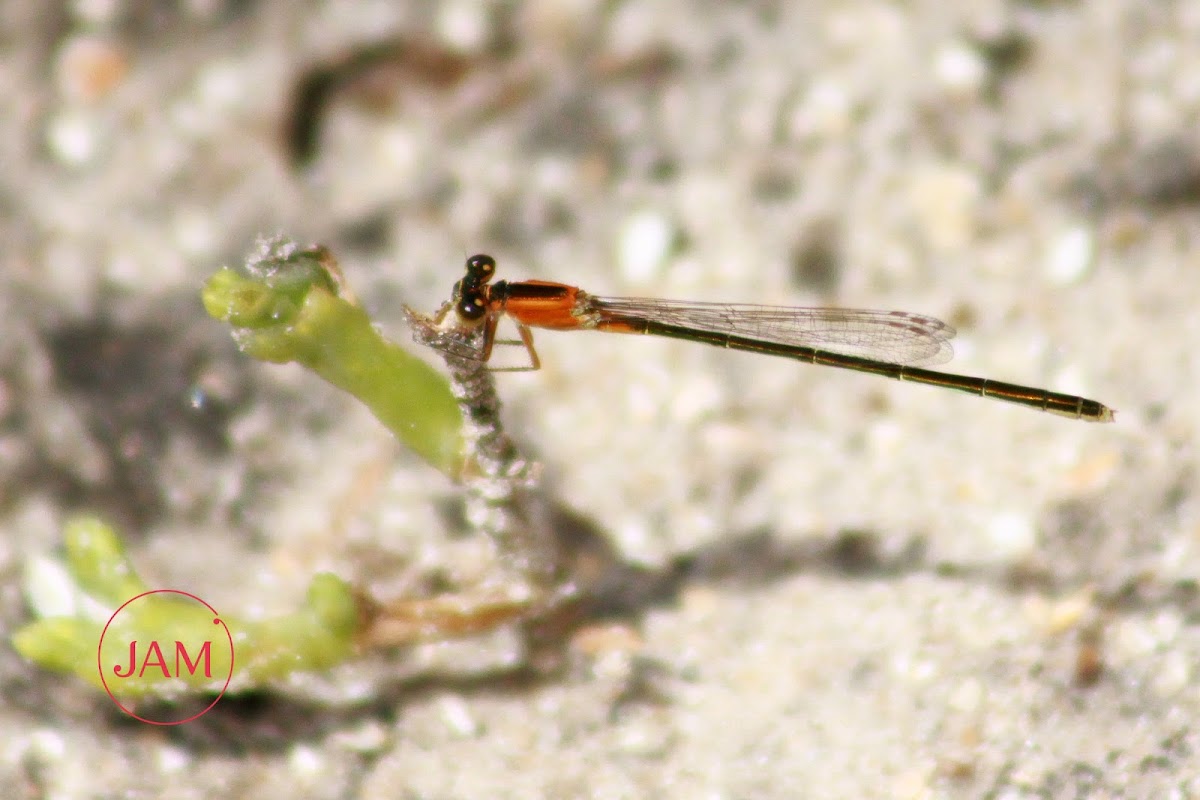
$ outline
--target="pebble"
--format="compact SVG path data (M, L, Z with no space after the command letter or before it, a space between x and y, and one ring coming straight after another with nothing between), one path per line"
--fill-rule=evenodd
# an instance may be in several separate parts
M1036 526L1029 516L1019 512L1007 512L998 514L992 518L987 527L988 538L996 555L1009 560L1017 560L1025 557L1036 547L1037 535Z
M83 166L94 160L99 149L95 122L86 114L70 112L63 112L50 120L46 133L48 152L60 162L69 166L78 167Z
M936 250L944 252L958 250L966 246L975 235L977 206L982 193L978 176L968 168L952 164L933 164L918 170L913 177L910 190L913 212L927 242Z
M114 43L92 36L74 36L65 41L57 52L56 79L60 90L67 99L76 101L93 102L109 94L123 79L128 71L128 60L124 51Z
M489 36L488 5L475 2L460 2L443 2L438 11L438 30L443 41L460 50L469 52L481 49Z
M1053 283L1062 286L1074 284L1083 278L1094 261L1095 249L1095 238L1091 229L1084 225L1077 225L1062 232L1052 245L1045 264L1045 270L1048 277Z
M933 71L935 79L950 93L964 97L970 97L979 94L988 78L988 65L976 49L962 42L955 42L940 49L934 54Z
M620 232L618 242L618 262L620 271L625 281L637 285L645 285L657 280L676 235L675 228L665 215L652 211L640 211L629 216L625 221Z
M468 738L477 735L480 726L462 698L456 695L445 695L437 700L438 712L447 729L459 737Z

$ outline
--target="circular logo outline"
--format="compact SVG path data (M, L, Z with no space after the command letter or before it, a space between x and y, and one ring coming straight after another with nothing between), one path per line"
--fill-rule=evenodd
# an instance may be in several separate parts
M105 691L113 702L126 714L144 723L159 726L173 726L190 722L207 713L223 698L233 677L235 657L235 650L230 630L217 611L203 599L189 592L173 589L153 589L141 593L129 599L113 612L105 625L100 637L97 649L97 668ZM135 601L147 596L161 593L167 593L185 596L205 606L214 615L213 624L222 626L229 642L230 662L229 674L220 692L207 707L183 720L169 721L152 720L141 716L128 708L114 695L105 678L102 651L104 640L109 628L119 613Z

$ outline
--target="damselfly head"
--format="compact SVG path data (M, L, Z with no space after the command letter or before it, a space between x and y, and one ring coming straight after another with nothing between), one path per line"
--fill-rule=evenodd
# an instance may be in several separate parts
M486 316L488 306L486 294L481 288L468 288L459 296L456 306L457 315L463 322L477 322Z
M466 259L466 276L463 281L473 286L481 286L489 282L496 272L496 262L491 256L484 254L478 254Z

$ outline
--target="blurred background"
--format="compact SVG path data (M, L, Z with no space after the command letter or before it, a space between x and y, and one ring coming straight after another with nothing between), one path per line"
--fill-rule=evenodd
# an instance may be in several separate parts
M226 701L199 723L165 731L127 722L105 697L0 650L0 779L10 797L440 797L962 797L1189 796L1200 793L1196 690L1200 509L1196 487L1197 220L1200 213L1200 5L1181 2L601 2L342 2L82 0L65 4L8 0L0 9L0 613L6 634L28 620L21 579L32 558L55 555L67 514L93 510L119 526L149 584L184 589L249 615L293 608L313 572L327 568L380 592L400 592L455 567L455 486L397 446L364 409L298 367L253 363L201 308L198 290L217 267L239 265L263 233L328 245L387 336L408 343L400 308L436 309L475 251L495 255L502 278L567 281L599 294L899 309L939 316L959 329L952 370L1090 396L1117 409L1116 425L1095 426L947 392L682 343L584 333L537 334L541 372L498 376L510 431L544 466L546 484L628 562L650 571L687 567L678 591L570 643L568 668L548 679L512 680L503 671L524 656L511 635L370 656L344 670Z

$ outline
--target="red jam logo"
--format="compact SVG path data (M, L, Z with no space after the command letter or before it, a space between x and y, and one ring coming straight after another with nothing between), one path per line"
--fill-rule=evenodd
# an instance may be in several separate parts
M102 632L97 650L97 664L102 684L111 699L126 714L148 724L164 726L178 725L195 720L213 708L224 695L233 676L234 648L232 636L227 625L207 602L192 594L175 589L159 589L144 592L128 600L112 614ZM167 686L171 680L184 681L191 686L205 680L223 684L218 695L198 711L181 711L178 719L151 719L141 716L123 703L120 697L133 694L154 695L154 682ZM147 602L151 595L176 594L188 605L197 604L201 609L186 609L189 618L202 609L212 618L212 636L196 635L194 625L188 625L184 619L169 620L157 631L141 630L135 639L122 624L136 613L136 604Z

